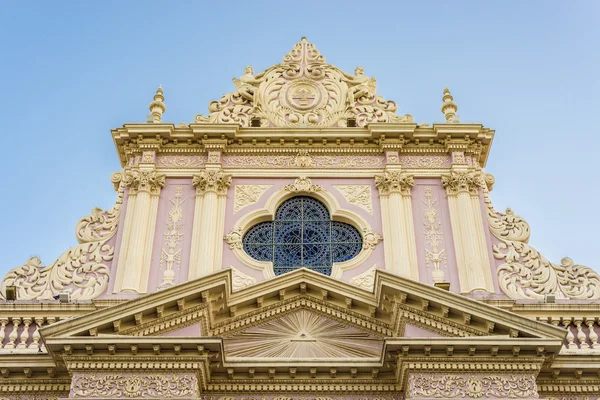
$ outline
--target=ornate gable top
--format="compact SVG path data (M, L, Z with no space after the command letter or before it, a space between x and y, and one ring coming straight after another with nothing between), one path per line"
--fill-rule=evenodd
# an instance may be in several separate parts
M208 106L210 113L207 117L200 114L195 117L196 123L237 123L241 126L282 127L294 128L305 127L319 128L353 126L348 120L355 119L355 126L363 127L373 122L414 122L409 114L400 117L396 114L397 106L393 101L386 101L376 93L376 78L364 76L363 67L357 67L353 76L328 63L315 47L303 37L283 59L282 63L270 67L256 76L251 66L245 67L245 74L238 79L232 79L237 90L224 95L221 99L210 102Z

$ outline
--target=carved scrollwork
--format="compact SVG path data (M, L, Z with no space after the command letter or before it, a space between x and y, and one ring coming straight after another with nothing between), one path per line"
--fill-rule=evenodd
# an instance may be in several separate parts
M295 180L294 184L289 184L284 187L284 190L291 192L319 192L325 190L321 186L312 183L311 179L306 177L300 177Z
M406 196L410 195L412 187L414 186L414 181L413 176L399 171L385 171L383 174L375 176L375 184L381 195L385 196L394 193L399 193Z
M495 210L491 202L488 190L482 179L483 195L487 207L489 228L493 236L500 242L493 246L493 254L496 259L505 260L498 268L498 279L501 290L511 298L522 299L542 299L546 293L555 293L557 298L576 299L600 299L600 276L590 268L576 264L569 258L563 258L560 265L552 263L527 243L531 234L529 224L522 218L515 215L511 209L507 209L505 214Z
M96 397L151 398L194 397L198 394L198 387L197 378L192 374L157 374L135 375L107 374L85 374L74 376L71 387L71 397L78 398Z
M112 209L105 211L95 207L91 214L81 219L76 226L76 233L77 239L80 244L63 253L55 262L47 266L41 266L41 260L36 257L30 258L25 265L13 269L7 273L2 282L2 295L3 297L7 286L17 286L18 299L25 300L50 300L62 291L67 290L71 291L71 298L75 300L88 300L96 298L106 290L109 279L109 269L106 264L114 258L114 246L109 245L108 241L116 234L123 202L125 184L124 173L118 172L112 175L111 179L117 190L117 199Z
M223 170L207 170L201 172L201 173L193 176L192 184L196 187L197 194L203 194L207 192L214 192L218 194L225 194L232 183L232 176L223 172Z
M160 190L164 185L166 176L163 174L159 174L152 170L145 170L133 169L126 172L123 179L125 186L129 187L130 191L130 194L135 194L139 192L147 192L156 195L160 192Z
M468 193L476 196L479 192L479 188L484 186L481 179L481 173L476 171L453 171L449 174L442 174L442 184L449 195L454 196L460 193Z
M260 126L281 127L325 127L346 126L348 118L355 118L358 126L363 127L372 122L413 122L411 115L397 116L397 105L392 101L386 101L376 93L376 78L365 76L362 68L358 67L352 76L325 62L325 59L313 45L303 38L284 58L282 63L273 66L255 75L252 67L246 67L244 75L233 79L237 91L224 95L220 100L209 102L210 116L197 115L194 120L199 123L236 123L247 128L253 118L260 118Z

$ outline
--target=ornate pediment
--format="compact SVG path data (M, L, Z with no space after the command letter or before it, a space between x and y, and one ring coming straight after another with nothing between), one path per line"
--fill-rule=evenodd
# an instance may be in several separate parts
M377 95L375 77L365 77L363 67L357 67L353 76L328 63L313 44L303 39L283 58L283 62L270 67L256 75L251 67L246 67L245 72L239 79L234 78L235 91L224 95L221 99L210 102L208 107L210 112L209 116L197 115L194 121L198 123L236 123L241 126L282 127L294 128L303 127L340 127L349 126L348 119L354 119L356 126L362 127L375 122L413 122L411 115L398 116L396 104ZM257 119L258 125L250 124L253 117Z

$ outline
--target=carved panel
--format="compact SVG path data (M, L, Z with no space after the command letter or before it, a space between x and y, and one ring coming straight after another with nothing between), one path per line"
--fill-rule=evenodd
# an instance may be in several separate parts
M70 398L108 398L162 398L196 397L198 393L198 384L196 376L192 374L141 374L100 373L96 374L77 374L73 377Z
M266 191L274 185L235 185L234 190L234 213L237 212L243 208L248 206L257 202L264 193Z
M376 269L376 265L374 265L364 272L354 277L350 278L349 282L354 285L369 292L373 292L374 286L374 282Z
M399 163L405 168L425 168L423 169L431 168L442 168L450 166L450 157L446 155L442 156L399 156Z
M250 276L243 273L233 266L230 266L232 273L232 292L236 292L245 288L249 286L255 285L257 282L256 278Z
M344 169L349 168L379 168L384 165L385 157L381 156L357 155L310 155L310 158L305 156L281 155L226 155L222 157L223 166L231 168L296 168L300 167Z
M344 197L349 203L354 205L365 210L371 214L373 210L372 207L371 185L333 185Z
M186 168L203 167L207 160L207 156L188 156L166 155L157 155L156 165L157 167L168 168Z
M184 223L184 213L182 207L186 199L182 197L183 186L176 186L174 197L169 199L172 205L168 212L165 229L163 236L163 242L161 252L160 264L161 268L165 268L162 281L159 287L164 288L172 286L174 282L175 272L173 269L174 264L180 265L181 261L181 255L182 249L181 244L184 234L182 230Z

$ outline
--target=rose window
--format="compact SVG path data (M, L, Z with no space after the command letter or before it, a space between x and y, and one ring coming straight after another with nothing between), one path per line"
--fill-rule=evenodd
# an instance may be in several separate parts
M333 263L347 261L358 255L362 248L362 237L358 230L349 224L331 220L330 213L324 204L314 198L306 196L299 196L290 199L281 204L277 210L273 221L259 223L250 228L243 238L243 246L246 253L256 260L273 262L275 276L300 268L304 267L330 276Z

